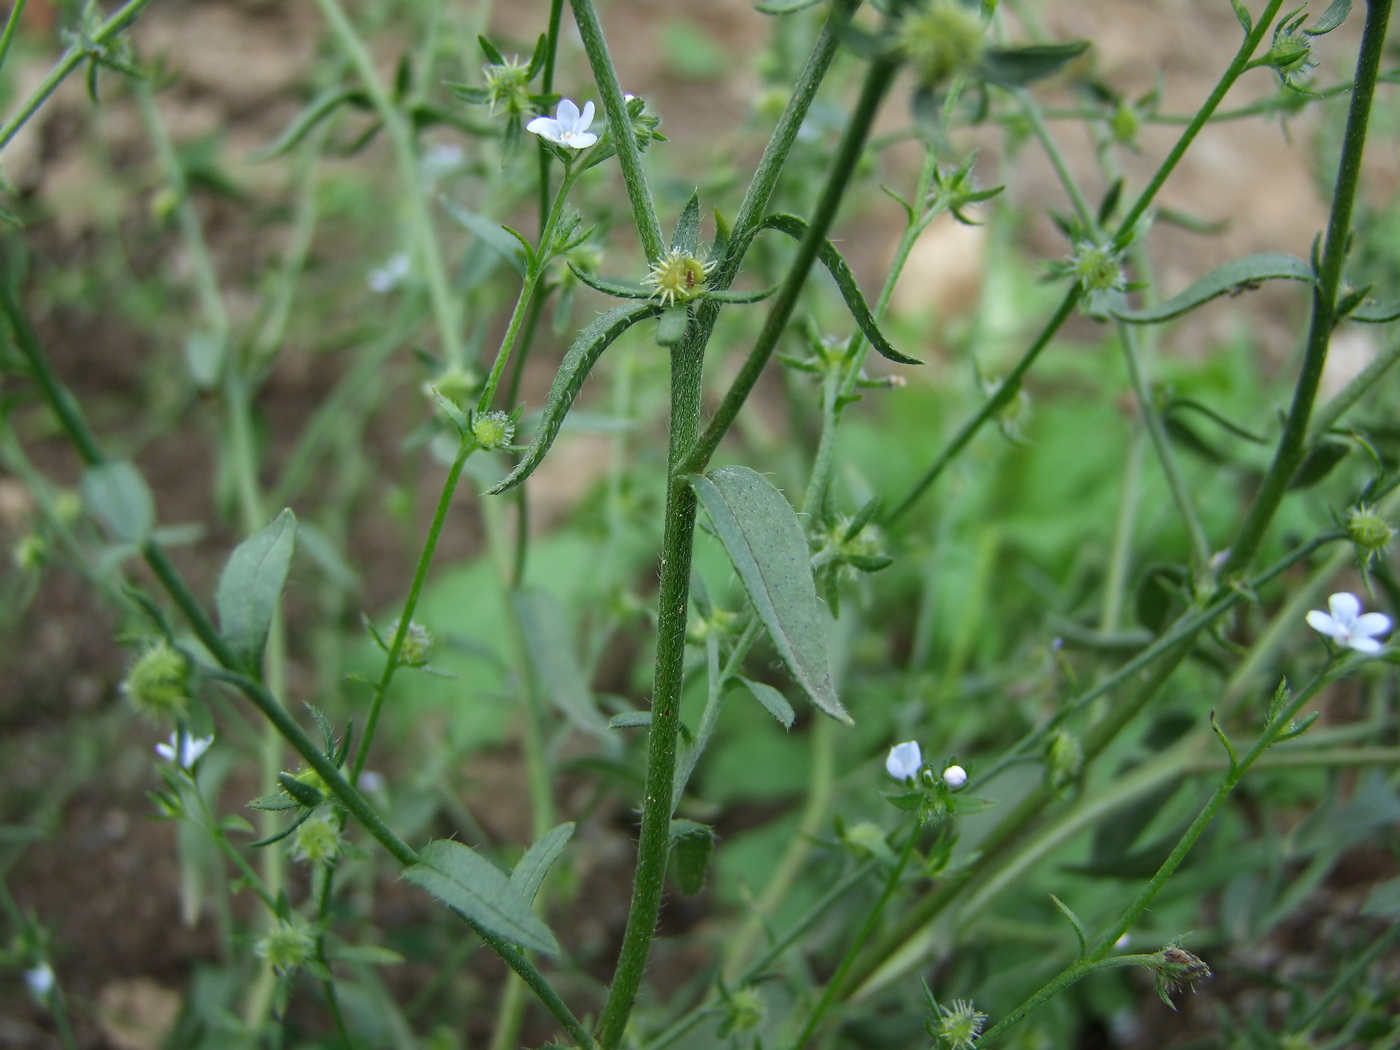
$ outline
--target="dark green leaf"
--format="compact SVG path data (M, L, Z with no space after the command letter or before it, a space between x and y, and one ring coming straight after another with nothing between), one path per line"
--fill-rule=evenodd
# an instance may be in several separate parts
M1033 45L1015 48L987 48L978 67L982 77L989 82L1005 88L1019 87L1057 72L1089 47L1087 40L1063 44Z
M506 60L502 53L483 35L478 35L478 42L483 53L490 63L497 65L506 65Z
M435 840L424 847L420 854L420 862L405 869L401 877L428 891L450 907L486 930L523 947L555 955L561 951L552 933L531 909L528 901L506 876L489 861L464 844L450 840Z
M584 284L596 290L616 297L643 300L652 298L655 294L654 290L638 283L624 281L593 274L579 268L570 261L569 266L572 273Z
M541 33L527 68L526 77L527 82L533 79L544 66L548 56L548 36Z
M1309 487L1321 481L1346 457L1351 447L1347 442L1327 439L1323 439L1314 446L1299 465L1289 483L1289 490Z
M688 201L678 219L672 241L672 250L682 252L693 257L699 253L699 204L697 191Z
M1252 17L1246 5L1240 0L1230 0L1237 18L1247 36L1252 30Z
M882 571L894 563L894 559L891 555L885 554L862 555L858 554L848 554L844 558L851 566L864 573L873 573Z
M582 669L575 654L574 645L560 603L550 593L537 589L529 589L516 592L514 602L531 665L539 683L559 710L580 729L603 739L608 739L608 724L599 711Z
M665 309L658 322L656 339L659 344L666 347L676 346L683 340L690 321L689 308L684 304L675 304Z
M763 13L774 15L782 15L797 12L816 5L822 0L761 0L754 5L756 10Z
M144 478L130 462L123 460L106 463L89 469L83 475L80 487L85 504L119 542L136 544L145 542L155 525L155 509L152 494Z
M712 291L702 293L701 298L723 303L734 304L745 304L758 302L768 298L780 287L776 285L767 289L750 291L742 291L729 289Z
M261 796L250 801L246 805L250 808L262 811L284 811L298 808L300 804L288 794L282 793Z
M1266 439L1235 423L1203 403L1187 398L1176 398L1166 408L1167 413L1183 410L1189 410L1199 413L1229 432L1255 444L1268 444Z
M712 827L686 819L672 819L670 826L674 875L679 888L688 895L695 895L703 889L706 871L713 850L714 836Z
M510 881L527 903L532 903L549 870L561 854L574 834L575 825L572 821L557 826L543 836L530 847L517 864L510 877Z
M790 729L795 719L795 712L790 704L780 691L764 683L754 681L740 677L740 681L769 713L783 725L785 729Z
M1378 302L1374 300L1362 303L1346 315L1347 320L1364 323L1387 323L1400 319L1400 300L1393 300L1389 302Z
M447 81L443 84L453 96L462 101L472 104L480 105L489 103L491 99L491 92L486 89L456 82Z
M614 715L608 722L609 729L632 728L650 726L652 722L652 711L630 711Z
M276 140L253 152L249 158L255 162L261 162L283 155L297 146L310 131L344 104L349 104L366 110L372 105L367 93L357 89L351 90L332 88L319 94L293 121Z
M1267 253L1250 256L1224 264L1195 282L1182 292L1156 307L1142 310L1115 309L1112 314L1120 320L1136 324L1153 324L1171 319L1224 294L1245 291L1265 280L1286 279L1314 282L1315 278L1312 268L1302 260L1282 253Z
M325 800L321 793L315 788L291 774L284 772L278 774L278 781L286 792L301 806L312 809L318 806Z
M621 305L598 317L581 332L566 354L556 375L547 400L543 416L529 449L509 476L489 491L497 495L511 488L527 478L544 458L558 433L560 427L590 370L607 347L633 325L660 312L661 304L648 302Z
M759 473L742 466L727 466L691 479L696 492L770 636L795 679L816 705L832 717L851 725L853 721L837 697L828 662L825 633L810 564L808 544L796 514L781 493Z
M1307 34L1316 36L1326 34L1339 27L1349 15L1351 7L1351 0L1333 0L1315 23L1303 30Z
M843 542L849 542L855 539L875 517L881 507L882 501L881 496L877 495L866 502L860 509L848 525L842 535Z
M823 240L817 255L835 281L854 320L874 349L889 360L905 364L921 364L918 360L904 355L893 348L880 331L862 293L849 267L830 240ZM808 230L806 221L797 216L779 213L767 216L755 232L768 228L778 230L800 241L806 237Z
M256 668L260 665L267 636L286 579L295 545L296 519L290 509L284 509L274 521L238 546L232 553L221 575L215 598L222 633L227 643L247 667Z

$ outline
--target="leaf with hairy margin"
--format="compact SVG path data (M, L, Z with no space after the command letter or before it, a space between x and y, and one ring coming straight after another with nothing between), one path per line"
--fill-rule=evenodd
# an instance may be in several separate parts
M1111 314L1119 320L1134 324L1154 324L1175 318L1215 298L1228 293L1237 294L1265 280L1288 279L1315 283L1315 273L1306 262L1284 253L1265 253L1244 257L1222 265L1196 281L1182 292L1156 307L1140 310L1112 309Z

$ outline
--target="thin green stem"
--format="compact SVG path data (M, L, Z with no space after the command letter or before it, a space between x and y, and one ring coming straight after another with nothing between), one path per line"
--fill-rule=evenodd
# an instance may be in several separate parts
M675 777L690 579L697 501L683 468L684 460L694 444L699 423L703 346L695 344L699 334L694 324L689 335L671 351L671 407L666 505L658 605L659 615L644 802L633 893L617 967L599 1022L599 1041L605 1050L612 1050L621 1043L646 966L658 916L668 854L672 794Z
M792 1045L792 1050L804 1050L837 997L859 953L879 922L900 881L918 839L921 824L917 822L909 832L896 864L891 870L881 894L867 916L860 930L847 949L798 1037Z
M1247 567L1258 549L1298 467L1306 453L1305 440L1334 325L1338 292L1341 284L1370 113L1391 10L1391 0L1369 0L1328 226L1314 293L1310 327L1302 365L1289 412L1275 456L1234 539L1220 574L1223 579Z
M423 587L462 471L467 459L477 446L469 439L464 438L445 480L414 575L411 585L385 658L384 668L375 689L370 708L351 767L350 782L357 783L367 761L384 701L393 678L402 663L400 658Z
M641 161L641 156L627 111L625 99L592 0L569 0L606 114L642 247L648 261L654 263L664 255L666 247Z
M1069 289L1056 312L1044 326L1035 340L1001 382L976 415L961 427L934 462L911 488L908 494L891 510L883 516L883 525L892 525L911 508L976 434L982 426L1015 397L1025 374L1075 309L1081 294L1080 286L1076 283Z
M4 148L38 109L70 74L91 55L88 48L80 41L69 47L51 71L22 104L19 109L0 129L0 151ZM130 0L126 4L105 21L89 38L92 45L100 47L113 41L116 36L134 22L151 0Z
M1046 125L1042 112L1029 93L1023 89L1017 89L1013 93L1032 132L1050 161L1080 223L1086 231L1096 231L1098 225L1095 212L1089 205L1061 149Z
M1144 432L1141 427L1134 427L1127 447L1119 498L1119 506L1109 550L1109 556L1104 585L1104 601L1100 619L1100 631L1108 635L1118 630L1126 590L1132 547L1132 536L1139 496Z
M1321 1024L1330 1005L1344 993L1355 987L1358 980L1372 962L1383 955L1400 936L1400 922L1393 922L1363 950L1357 954L1337 975L1333 981L1319 996L1293 1031L1305 1035L1310 1034Z
M1285 708L1275 713L1250 751L1228 771L1224 779L1141 893L1094 948L1031 996L979 1039L979 1046L992 1045L1012 1027L1035 1009L1097 967L1123 935L1132 927L1176 870L1244 775L1288 725L1295 714L1333 677L1330 665L1305 688L1292 698Z
M363 86L388 134L399 172L402 198L407 208L410 229L426 283L443 353L450 365L464 366L464 349L460 331L458 305L450 286L425 195L412 131L408 121L386 91L370 55L338 0L315 0L341 47L354 66Z
M878 109L898 70L898 65L880 57L872 62L864 81L861 93L831 164L827 180L810 221L809 226L770 309L760 334L702 437L684 463L684 473L702 471L753 389L786 328L821 244L827 236L853 176Z
M14 0L11 10L6 22L3 34L0 38L0 69L3 69L14 36L17 30L23 12L28 0Z

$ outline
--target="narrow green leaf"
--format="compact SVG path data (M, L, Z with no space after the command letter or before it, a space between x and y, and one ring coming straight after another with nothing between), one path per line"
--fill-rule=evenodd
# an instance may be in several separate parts
M1087 951L1087 939L1082 924L1074 912L1055 895L1051 894L1051 899L1056 908L1066 917L1074 929L1079 943L1079 957L1083 958Z
M1362 915L1391 916L1400 916L1400 876L1376 886L1371 892L1361 911Z
M331 88L318 95L292 122L276 140L252 152L250 159L255 162L263 162L280 156L294 149L310 131L344 104L348 104L367 109L372 103L367 94L361 90L355 89L350 90Z
M612 729L645 727L651 725L653 715L652 711L629 711L614 715L608 722L608 728Z
M689 308L684 304L676 304L665 309L658 322L656 339L659 344L666 347L678 345L683 339L690 322Z
M598 317L582 330L566 354L556 375L547 400L543 416L529 449L509 476L490 490L490 494L499 494L521 483L535 470L546 455L588 374L604 350L633 325L644 319L656 316L661 310L660 303L648 302L621 305Z
M516 235L501 225L461 205L444 195L441 199L443 207L452 218L501 256L517 272L524 274L526 270L526 262Z
M1348 442L1336 440L1323 439L1314 446L1299 465L1288 485L1289 490L1306 488L1316 484L1325 478L1346 456L1352 447Z
M530 589L516 592L514 602L531 665L540 684L560 711L580 729L603 739L609 739L608 724L599 711L582 669L575 654L574 645L560 603L548 592Z
M712 827L691 820L681 818L671 820L670 833L672 848L673 874L678 885L685 894L694 896L703 889L706 871L713 850L714 836Z
M797 12L816 5L821 0L762 0L754 5L756 10L762 13L774 15L783 15Z
M728 289L703 292L701 298L728 304L746 304L759 302L768 298L776 292L779 286L775 285L770 288L750 291Z
M1236 16L1247 36L1252 30L1252 16L1242 0L1231 0L1232 7Z
M478 35L478 43L482 50L488 61L496 65L506 65L506 60L503 55L495 46L492 42L483 35Z
M419 854L421 862L404 869L402 877L428 891L450 907L486 930L523 947L555 955L560 953L559 945L546 925L531 909L527 900L504 873L468 846L452 840L435 840L424 847Z
M1400 319L1400 299L1387 302L1368 301L1364 302L1347 314L1346 319L1356 322L1378 324L1388 323Z
M740 677L740 681L768 712L787 729L791 728L795 719L795 713L791 705L780 691L764 683L754 681Z
M106 463L86 470L79 487L86 505L119 542L138 544L148 539L155 525L155 509L152 494L144 478L130 462L124 460Z
M532 845L522 857L511 874L510 881L527 903L532 903L549 870L561 854L574 834L575 826L574 822L566 822L552 829Z
M853 725L851 717L838 699L830 672L822 616L812 574L807 540L794 510L783 495L760 474L744 466L729 466L691 477L692 484L772 640L797 682L819 708L835 719Z
M290 509L284 509L274 521L236 547L222 571L215 597L222 634L229 645L247 666L255 669L260 665L270 625L284 585L295 546L296 518Z
M1315 36L1324 35L1339 27L1345 20L1349 14L1352 6L1351 0L1333 0L1312 26L1305 28L1303 32Z
M699 253L699 203L697 190L688 201L678 219L671 245L672 249L693 256Z
M1089 47L1088 40L1062 44L1033 45L1015 48L988 48L983 54L978 70L984 79L1003 88L1019 87L1057 72Z
M1267 439L1235 423L1206 405L1191 398L1176 398L1166 406L1165 413L1171 413L1182 410L1189 410L1199 413L1229 432L1239 437L1256 444L1268 444Z
M823 240L817 256L836 282L847 307L856 323L873 348L887 359L904 364L921 364L918 360L898 352L881 333L862 293L848 265L830 240ZM757 228L756 233L766 228L775 229L800 241L806 237L808 226L806 221L795 215L779 213L767 216Z
M1195 282L1182 292L1156 307L1142 310L1115 309L1111 313L1120 320L1136 324L1155 324L1174 318L1223 294L1236 294L1248 290L1264 280L1289 279L1315 283L1314 271L1306 262L1283 253L1265 253L1234 260L1219 267Z
M644 300L652 298L655 293L653 289L638 283L597 275L581 269L570 262L569 268L578 280L589 287L608 295L623 298Z

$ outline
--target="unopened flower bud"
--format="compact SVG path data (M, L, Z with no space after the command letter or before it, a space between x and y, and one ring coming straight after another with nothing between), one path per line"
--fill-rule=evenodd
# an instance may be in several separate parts
M501 112L517 117L530 110L528 66L513 58L502 64L488 64L483 67L483 76L489 97L490 110L493 115Z
M509 445L514 435L515 424L508 414L502 411L491 411L476 415L472 420L471 431L473 437L481 448L487 451L499 449Z
M751 986L739 989L729 994L726 1005L728 1013L722 1026L721 1036L742 1035L754 1032L761 1028L766 1018L766 1006L756 989Z
M1049 785L1056 794L1061 794L1077 780L1083 763L1083 753L1081 745L1074 735L1064 730L1060 730L1053 735L1046 749L1046 777Z
M340 832L338 819L333 813L325 812L311 817L302 823L296 830L292 847L292 857L296 860L305 861L313 865L327 864L334 860L341 852L344 842Z
M190 671L187 659L161 639L146 649L129 671L120 689L138 713L155 722L174 721L184 714L188 704Z
M899 47L922 87L935 89L952 77L971 70L982 57L984 25L976 10L957 0L934 0L922 10L910 13L901 23L898 33Z
M960 765L951 765L944 770L942 774L943 782L952 790L956 791L965 786L968 780L968 773Z
M36 999L45 1000L52 991L55 985L55 976L51 966L47 961L41 961L38 965L24 972L24 980L30 992Z
M1378 555L1383 554L1389 549L1395 535L1395 529L1377 511L1373 505L1361 504L1348 510L1347 523L1347 531L1359 557L1367 564Z
M277 974L284 975L313 960L315 948L313 939L303 924L279 920L278 924L269 934L258 941L255 947L256 954L267 960Z

